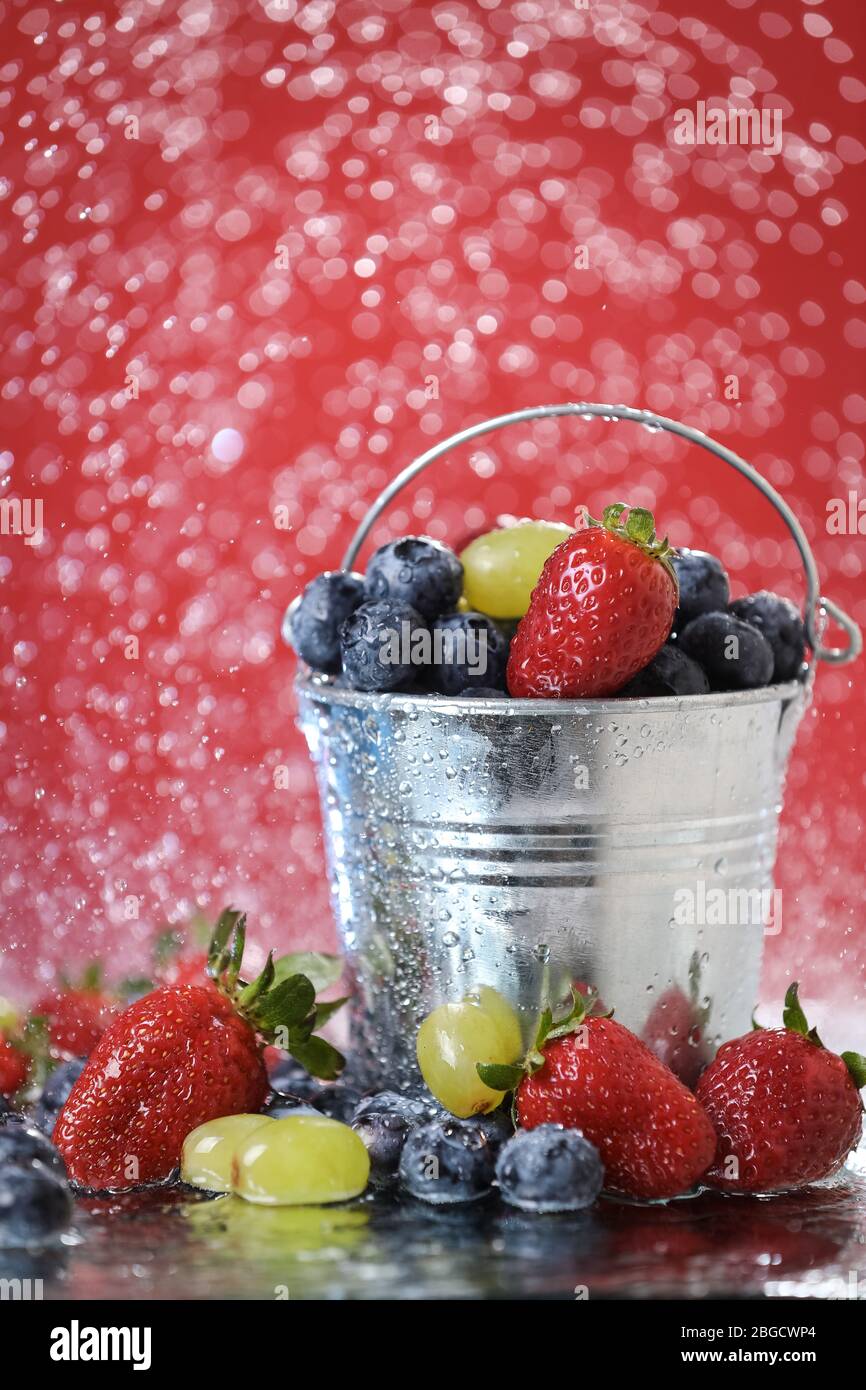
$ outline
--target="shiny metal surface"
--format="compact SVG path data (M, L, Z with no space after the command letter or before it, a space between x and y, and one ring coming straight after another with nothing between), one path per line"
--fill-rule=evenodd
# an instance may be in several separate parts
M701 1067L721 1041L749 1028L765 932L781 925L768 912L785 762L808 692L796 683L749 692L648 700L502 701L357 694L317 678L299 679L300 722L317 766L336 917L357 985L354 1049L364 1083L410 1086L415 1079L414 1040L420 1018L439 1003L460 998L482 984L494 986L518 1008L528 1038L544 998L564 999L573 980L596 985L603 1001L685 1076Z
M710 1193L662 1204L637 1205L604 1198L587 1212L537 1216L507 1208L496 1195L463 1207L436 1209L398 1194L371 1192L353 1203L326 1208L271 1208L254 1206L232 1197L205 1200L180 1190L135 1193L123 1198L78 1200L73 1234L58 1248L40 1253L0 1249L0 1278L42 1279L45 1300L130 1300L140 1309L147 1300L252 1299L329 1300L431 1300L665 1298L866 1299L866 1179L851 1168L828 1183L803 1192L769 1199L732 1198Z

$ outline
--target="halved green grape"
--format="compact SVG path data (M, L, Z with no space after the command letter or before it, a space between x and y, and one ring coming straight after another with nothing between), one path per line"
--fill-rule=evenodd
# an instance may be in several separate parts
M348 1200L364 1191L369 1177L370 1159L363 1141L349 1126L324 1116L302 1115L278 1120L261 1132L252 1134L237 1149L233 1170L233 1190L248 1201L265 1205L317 1205Z
M464 596L470 607L494 618L519 618L528 610L531 595L546 561L555 548L573 533L573 528L559 523L526 520L504 529L494 530L476 538L465 548L460 557L464 570Z
M481 1081L476 1070L478 1063L510 1064L519 1060L523 1050L519 1022L512 1008L496 990L484 985L458 1003L445 1004L434 1010L420 1025L416 1044L417 1058L423 1078L434 1097L453 1114L461 1118L494 1110L502 1101L504 1093L492 1090Z
M216 1192L229 1192L232 1186L232 1165L236 1149L251 1133L266 1126L272 1126L276 1121L260 1114L235 1114L206 1122L192 1130L187 1136L182 1147L181 1176L183 1181L193 1186Z

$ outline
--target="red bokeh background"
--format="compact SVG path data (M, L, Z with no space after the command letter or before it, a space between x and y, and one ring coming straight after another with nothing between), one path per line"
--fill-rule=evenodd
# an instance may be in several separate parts
M863 536L827 532L830 499L862 496L866 319L862 216L864 19L860 0L788 1L773 13L757 3L452 3L194 0L157 6L135 1L117 6L4 4L2 239L3 495L44 500L42 543L2 536L1 993L25 998L57 969L103 956L112 975L146 968L155 931L233 901L251 913L254 946L333 945L313 778L293 722L293 659L277 635L284 606L312 574L338 563L354 526L385 481L436 438L507 408L573 398L646 405L704 429L743 454L790 499L816 551L825 592L866 625ZM521 427L438 465L380 524L373 540L420 530L454 542L504 512L562 518L617 498L653 507L673 542L706 545L725 559L736 595L762 586L802 599L798 557L778 518L744 482L677 441L627 425L570 422ZM863 663L821 670L790 770L779 862L785 927L768 945L766 998L797 972L831 1040L863 1043ZM703 100L781 112L783 150L676 145L675 112ZM275 787L275 768L288 768L288 789Z

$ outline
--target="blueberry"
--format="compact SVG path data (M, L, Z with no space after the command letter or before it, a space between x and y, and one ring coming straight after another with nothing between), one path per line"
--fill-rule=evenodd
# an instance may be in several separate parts
M34 1158L28 1166L8 1164L0 1165L0 1245L17 1246L43 1243L69 1225L73 1204L66 1182L39 1160Z
M496 1178L505 1202L528 1211L547 1212L578 1210L592 1205L603 1187L604 1169L597 1150L579 1131L556 1124L543 1124L530 1131L520 1131L503 1146L496 1163Z
M683 650L703 667L714 690L757 688L768 684L772 679L774 663L772 648L756 628L728 613L707 613L691 621L680 636L679 643Z
M344 1123L349 1123L355 1111L361 1096L357 1088L347 1083L339 1081L331 1085L323 1086L312 1102L320 1113Z
M399 1172L402 1184L412 1195L432 1204L466 1203L484 1197L490 1191L495 1167L494 1150L483 1130L474 1123L450 1118L433 1121L411 1131L406 1139L400 1159Z
M290 1056L286 1056L268 1066L268 1079L272 1093L304 1100L314 1100L322 1089L321 1083L315 1078L298 1062Z
M370 1113L395 1114L406 1120L407 1124L414 1127L438 1117L441 1109L435 1101L387 1090L365 1096L358 1102L353 1115L353 1123Z
M397 1171L405 1141L413 1127L405 1115L397 1112L371 1109L353 1119L351 1127L358 1133L368 1150L373 1175L380 1178L389 1177Z
M85 1065L86 1058L72 1058L56 1067L49 1075L33 1113L33 1123L51 1139L57 1118Z
M498 1151L504 1143L513 1137L515 1129L507 1106L501 1106L495 1110L486 1114L472 1116L465 1123L473 1125L483 1133L494 1151Z
M498 626L489 618L477 612L464 612L441 617L432 623L432 661L430 683L433 689L446 696L455 696L476 686L480 688L499 688L504 686L509 644Z
M336 676L341 670L340 629L343 622L357 609L364 599L364 581L361 575L342 571L328 571L314 578L306 587L302 595L295 599L285 614L282 627L283 638L313 670Z
M702 668L678 646L668 643L662 648L648 665L640 672L617 694L622 697L631 698L678 695L682 696L708 693L710 688L708 679Z
M672 561L679 583L679 604L673 620L673 630L679 635L688 623L703 613L724 611L729 601L729 584L727 574L719 560L708 552L683 548L673 555Z
M801 616L795 605L788 600L766 591L762 591L731 602L729 609L731 613L759 630L772 648L774 659L773 682L791 681L798 676L805 654L805 630Z
M385 600L376 602L365 602L341 626L341 644L343 669L350 686L360 691L379 692L401 689L412 682L429 658L430 633L416 609L401 601Z
M24 1123L7 1124L0 1127L0 1169L12 1165L25 1166L34 1160L38 1160L62 1178L66 1177L65 1165L60 1154L43 1132L32 1125Z
M366 570L365 583L366 596L370 600L389 600L411 605L424 619L432 619L455 608L462 592L463 566L455 554L440 542L424 537L409 536L383 545L372 556Z
M11 1127L16 1127L32 1124L31 1118L20 1111L9 1108L4 1111L0 1107L0 1133L4 1128Z
M273 1119L280 1119L300 1115L314 1115L322 1113L309 1100L297 1095L271 1091L262 1108L261 1113Z
M351 1122L352 1126L360 1136L368 1149L374 1176L382 1179L390 1177L396 1172L405 1141L410 1132L444 1114L436 1101L389 1091L366 1096L356 1106Z

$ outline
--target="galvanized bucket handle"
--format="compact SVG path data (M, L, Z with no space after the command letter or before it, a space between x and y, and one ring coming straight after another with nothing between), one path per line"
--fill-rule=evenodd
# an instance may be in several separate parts
M776 508L791 532L804 566L807 590L804 608L804 622L814 661L844 663L854 659L861 651L862 639L859 627L838 605L820 594L817 566L803 529L788 504L758 472L733 452L696 429L646 410L596 403L563 403L527 408L489 419L467 428L435 445L403 469L383 490L362 519L345 554L343 568L352 570L358 554L371 528L396 495L434 461L453 448L507 425L540 418L573 415L586 419L625 420L640 424L652 431L663 429L698 445L730 465L750 481ZM846 647L823 647L820 634L826 621L827 614L847 633L848 643Z

